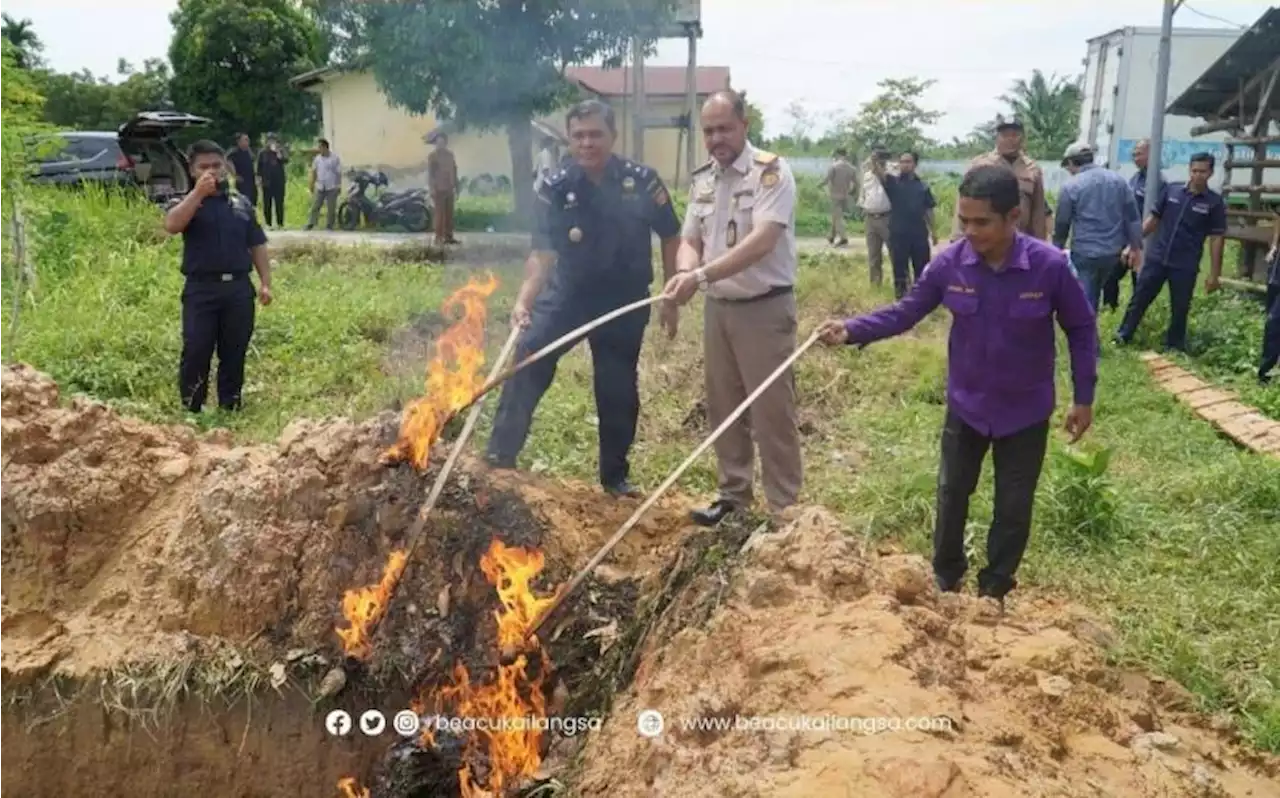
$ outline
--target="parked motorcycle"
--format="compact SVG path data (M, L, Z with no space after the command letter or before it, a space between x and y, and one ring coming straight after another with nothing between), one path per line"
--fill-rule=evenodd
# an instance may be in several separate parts
M430 228L431 213L425 189L410 189L402 191L387 190L388 180L383 172L372 173L362 170L351 170L347 176L351 183L346 197L338 208L338 222L342 229L354 230L361 226L361 221L372 227L399 227L411 232L423 232ZM376 196L370 196L367 192L371 186L376 190Z

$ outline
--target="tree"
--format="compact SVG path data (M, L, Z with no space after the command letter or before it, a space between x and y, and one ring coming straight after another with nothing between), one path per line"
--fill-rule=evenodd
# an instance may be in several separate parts
M901 79L887 78L877 82L881 92L861 107L856 117L843 124L843 132L854 152L867 153L874 146L882 146L895 154L908 150L926 150L934 144L925 134L924 127L937 123L944 116L941 112L925 110L920 104L920 98L936 81L910 77Z
M33 22L29 19L17 20L6 12L0 15L2 22L0 29L0 36L12 46L11 62L17 69L31 69L40 65L43 44L33 29Z
M312 0L313 13L329 26L326 35L348 58L371 70L379 87L391 103L417 115L433 111L439 119L450 120L460 129L470 126L484 130L506 128L511 157L517 213L528 215L532 200L532 119L560 108L577 92L562 76L566 65L603 61L607 66L620 64L634 37L651 43L656 24L668 16L674 4L669 0L502 0L406 0L389 4L358 0Z
M1023 123L1026 134L1025 150L1033 156L1057 162L1068 145L1077 138L1082 94L1081 80L1064 78L1053 75L1047 77L1038 69L1033 71L1030 80L1020 79L1013 83L1007 93L1000 98Z
M764 120L763 113L760 108L747 100L746 91L741 92L746 108L748 124L748 128L747 132L748 140L757 145L761 145L765 142L764 131Z
M44 120L60 127L85 130L114 130L134 116L138 111L162 109L170 107L169 92L171 76L167 63L159 59L147 59L141 72L121 58L117 67L117 82L104 77L94 77L87 69L77 73L63 74L45 70L35 74L39 89L45 98Z
M783 112L790 120L790 128L785 135L794 146L806 151L812 146L812 140L810 135L815 125L815 118L800 101L792 101Z
M169 55L173 70L172 99L179 110L209 116L213 121L209 132L224 139L237 130L256 138L268 130L304 136L314 131L318 118L317 98L290 85L291 77L314 68L325 60L321 33L312 17L290 0L181 0L171 18L174 29Z

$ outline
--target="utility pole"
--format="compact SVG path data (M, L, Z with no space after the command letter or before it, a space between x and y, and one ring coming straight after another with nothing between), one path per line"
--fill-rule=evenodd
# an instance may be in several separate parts
M638 36L633 39L633 69L634 93L632 125L634 139L630 155L631 160L638 163L643 162L645 157L644 146L646 123L646 99L644 53L645 42Z
M687 172L691 179L692 173L697 167L695 161L699 111L697 104L696 82L697 60L697 39L698 31L696 25L688 24L686 28L688 37L688 56L686 80L686 112L688 116L688 124L686 132L686 150L685 154Z
M1158 199L1159 178L1162 166L1161 159L1165 113L1168 94L1168 85L1171 62L1172 24L1175 11L1182 0L1164 0L1155 84L1155 95L1150 136L1150 142L1145 192L1145 206L1142 210L1144 220L1149 215Z

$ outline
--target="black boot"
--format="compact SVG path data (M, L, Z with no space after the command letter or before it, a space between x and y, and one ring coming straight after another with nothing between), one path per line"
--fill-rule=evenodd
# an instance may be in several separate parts
M614 485L607 485L603 486L605 491L614 498L638 498L642 496L642 492L638 489L627 480Z
M723 519L735 511L737 507L733 502L723 499L718 499L707 508L692 511L690 515L692 520L698 525L709 527L718 525Z

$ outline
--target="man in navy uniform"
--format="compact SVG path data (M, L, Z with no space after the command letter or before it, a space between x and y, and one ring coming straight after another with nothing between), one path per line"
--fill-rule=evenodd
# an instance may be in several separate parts
M1185 184L1166 184L1144 223L1143 235L1155 235L1147 246L1136 287L1115 337L1116 344L1125 345L1131 341L1148 307L1157 298L1165 283L1169 284L1171 317L1164 344L1166 349L1186 351L1187 321L1206 240L1210 242L1210 272L1205 282L1206 291L1213 292L1219 289L1227 224L1225 203L1221 195L1207 188L1216 162L1212 154L1204 152L1190 156L1189 179Z
M653 279L651 231L661 238L664 280L674 276L680 226L665 186L653 169L613 155L617 124L612 107L591 99L571 108L565 120L574 162L547 177L537 195L538 218L524 279L512 313L512 322L524 330L517 348L517 362L577 327L612 310L647 296ZM619 317L588 334L594 369L594 386L599 424L599 477L605 490L615 496L639 495L629 480L628 454L634 439L639 411L637 364L650 314L647 307ZM494 467L513 468L526 440L537 404L553 380L557 359L576 342L516 374L502 390L486 457ZM671 338L676 334L676 307L662 305L662 324Z
M254 325L255 291L249 275L256 268L260 281L256 297L264 306L271 303L271 275L266 238L249 199L229 188L226 153L215 142L204 140L195 142L187 153L194 187L184 198L171 201L163 225L170 235L182 234L184 244L181 270L186 279L182 295L182 327L183 345L179 370L180 398L186 410L200 412L206 398L210 366L215 349L218 355L217 396L222 410L240 410L246 356Z

